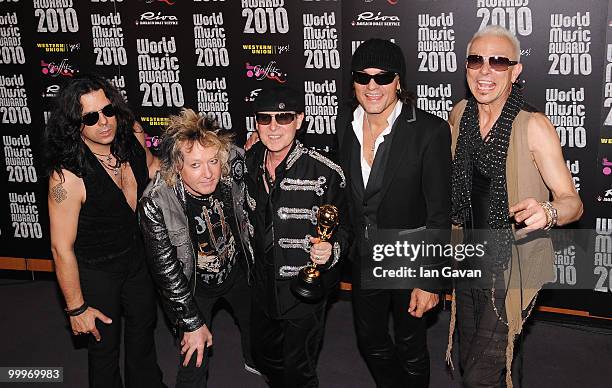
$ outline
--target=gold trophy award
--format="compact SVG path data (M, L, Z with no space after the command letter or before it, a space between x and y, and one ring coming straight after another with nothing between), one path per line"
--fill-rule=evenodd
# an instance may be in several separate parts
M291 283L291 289L294 294L305 301L310 302L315 302L323 297L323 288L321 284L320 273L315 263L309 261L307 265L300 270L297 276ZM334 230L339 222L339 215L337 207L333 205L322 205L317 212L317 226L316 228L317 234L321 241L328 241L331 237Z

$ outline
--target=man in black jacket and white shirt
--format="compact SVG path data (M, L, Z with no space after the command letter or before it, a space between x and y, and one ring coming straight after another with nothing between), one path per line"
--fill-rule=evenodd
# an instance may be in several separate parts
M354 53L351 65L354 93L358 104L353 111L352 121L337 127L340 163L346 174L350 221L353 226L355 239L349 256L353 264L352 300L359 348L378 387L427 387L429 379L429 358L426 339L426 323L422 315L438 303L438 294L420 289L364 289L361 283L362 267L366 260L372 260L372 237L377 229L450 229L450 173L451 163L449 126L445 121L417 108L406 90L406 66L402 50L389 40L371 39L361 44ZM394 339L389 335L388 320L390 311L394 320Z

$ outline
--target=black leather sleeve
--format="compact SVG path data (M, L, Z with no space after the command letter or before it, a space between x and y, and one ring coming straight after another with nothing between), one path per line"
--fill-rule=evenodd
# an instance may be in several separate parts
M183 272L181 264L176 255L176 249L171 243L170 237L163 219L163 214L152 198L143 196L139 204L139 219L144 241L147 258L151 274L161 296L163 305L173 324L178 325L181 330L191 332L203 326L205 322L196 304L187 278Z
M422 177L422 188L427 210L426 228L435 231L436 242L440 244L446 244L450 242L450 230L451 226L450 215L451 200L450 189L451 157L451 133L447 122L442 122L438 127L432 128L432 135L424 154ZM427 263L421 264L428 269L440 269L449 264L449 259L445 257L430 258ZM440 292L438 288L424 289L433 293ZM440 288L446 288L441 283Z
M450 193L451 153L451 134L449 126L446 122L442 122L436 129L432 128L432 137L428 143L427 148L424 153L422 176L422 187L427 209L426 227L429 229L450 229L451 224L450 217L451 197Z

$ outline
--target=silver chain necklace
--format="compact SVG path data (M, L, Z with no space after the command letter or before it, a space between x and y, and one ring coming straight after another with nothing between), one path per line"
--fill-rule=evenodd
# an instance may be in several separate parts
M370 149L373 155L374 155L376 142L376 137L375 139L374 134L370 124L369 119L366 112L365 118L366 122L369 131L372 139L372 144Z
M103 166L109 170L112 171L116 177L119 173L119 166L115 165L111 165L112 159L112 153L110 153L106 155L96 153L92 151L92 152ZM106 159L106 160L101 159L100 156Z

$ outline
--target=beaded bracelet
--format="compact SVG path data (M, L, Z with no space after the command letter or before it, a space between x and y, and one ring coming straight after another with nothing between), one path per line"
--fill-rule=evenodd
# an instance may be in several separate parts
M77 316L81 314L86 311L89 306L88 306L87 302L85 302L79 307L71 310L65 309L66 314L69 316Z

